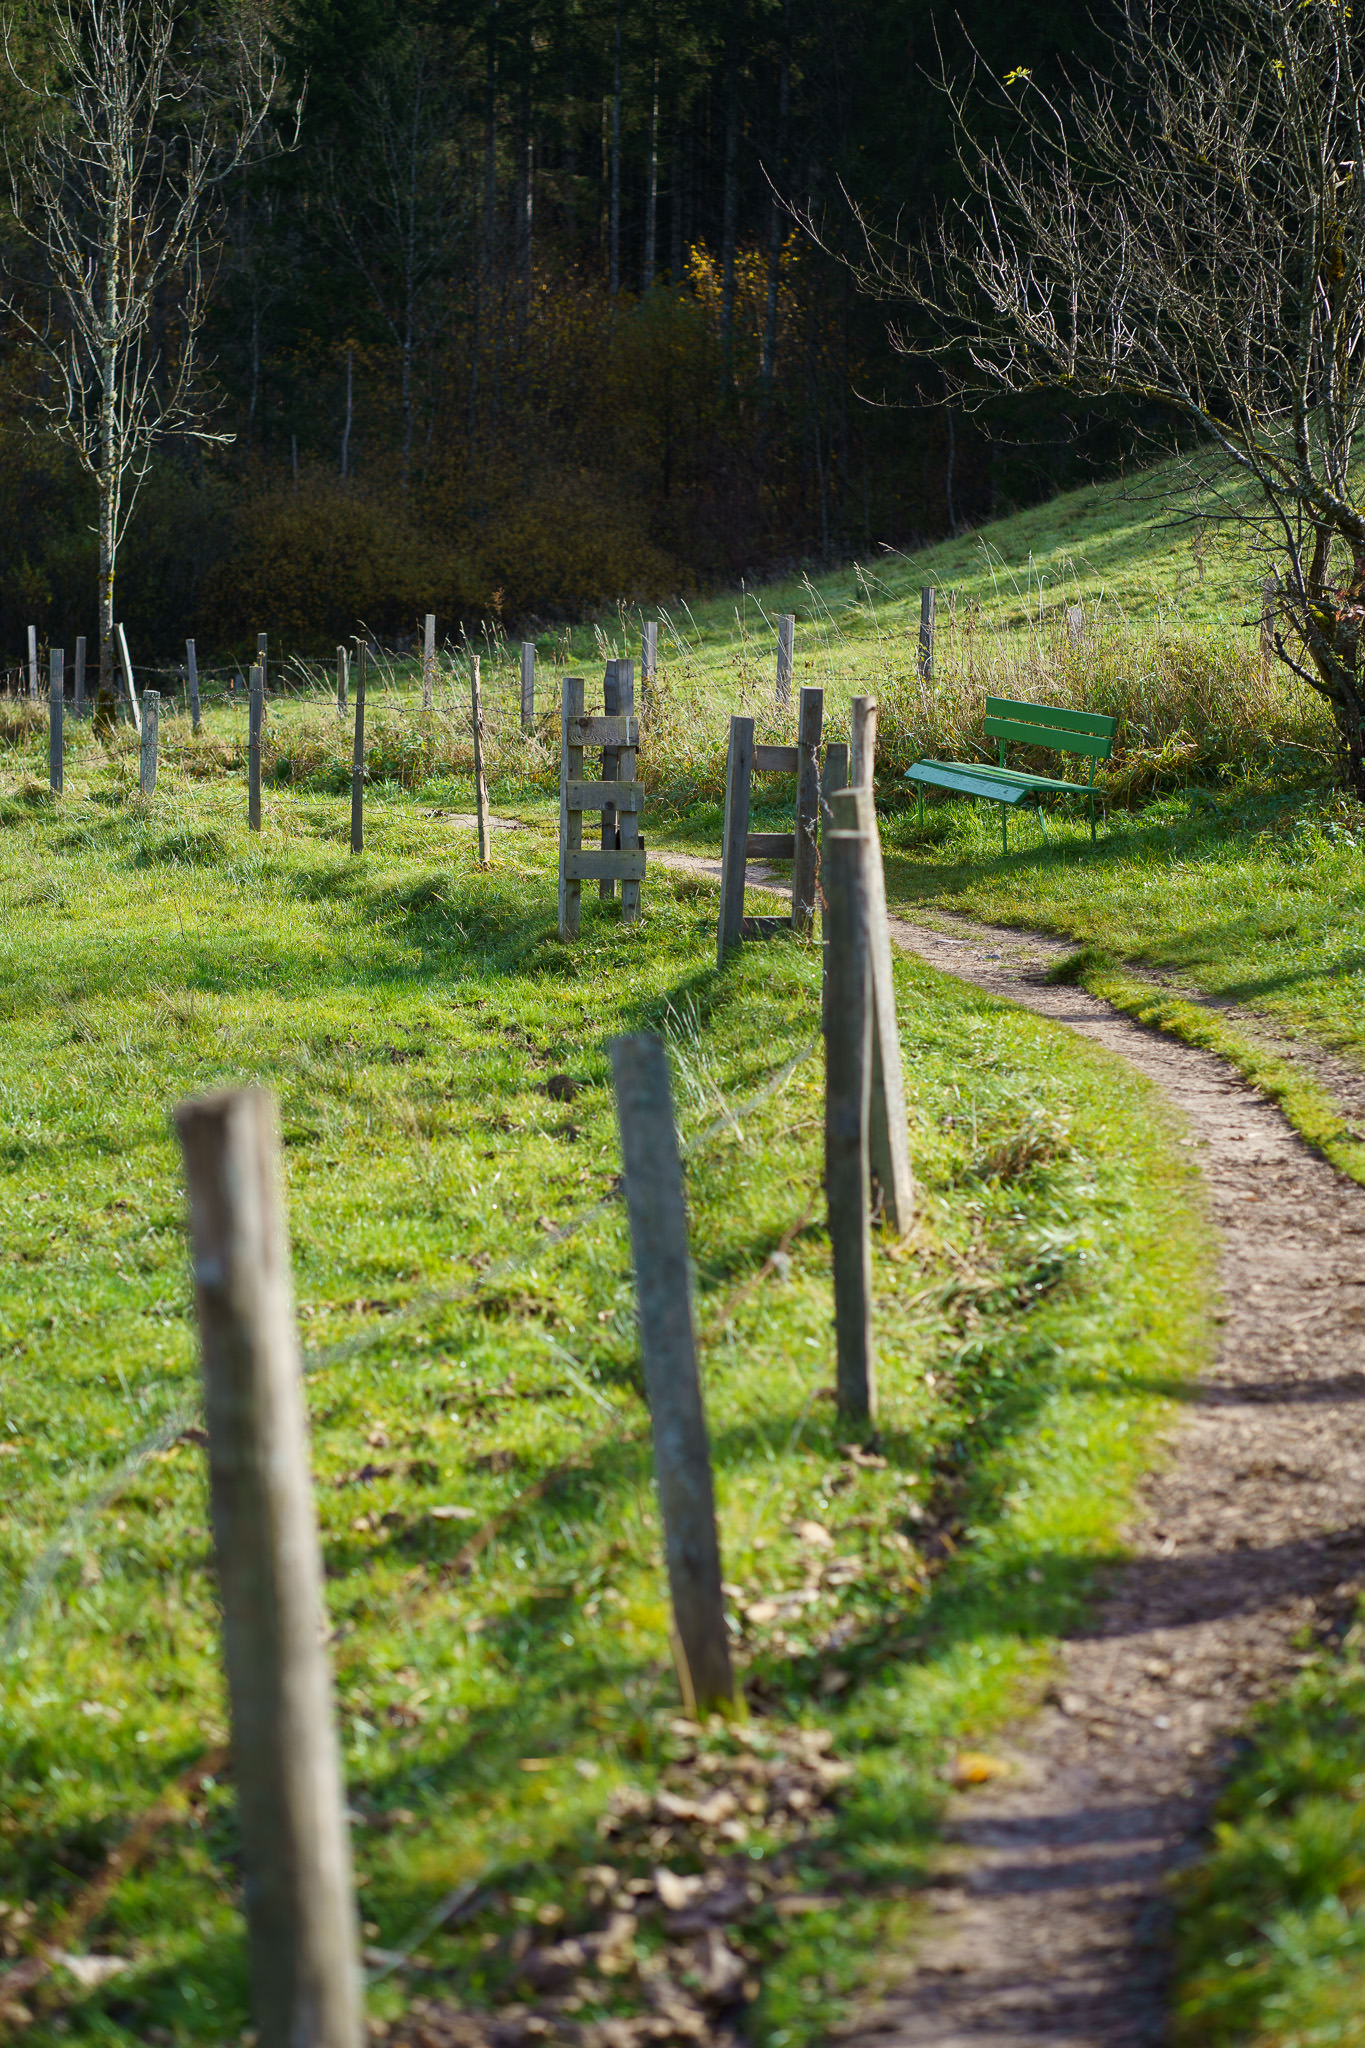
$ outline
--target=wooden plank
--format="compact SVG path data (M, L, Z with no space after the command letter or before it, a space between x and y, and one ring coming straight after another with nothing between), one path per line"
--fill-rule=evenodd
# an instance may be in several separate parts
M352 772L350 849L353 856L362 853L364 845L363 822L365 751L366 648L362 641L357 647L354 695L354 726Z
M826 1078L825 1139L826 1187L833 1266L836 1349L836 1397L840 1414L856 1424L873 1425L877 1413L871 1301L871 1255L868 1204L872 1023L871 970L866 882L866 842L861 833L833 830L825 836L822 877L828 909L829 988L825 1024Z
M873 786L874 777L878 707L876 698L855 695L851 704L850 758L849 781L852 786Z
M579 715L574 722L574 730L570 743L577 747L637 747L639 741L638 720L633 717L590 717Z
M794 648L795 614L781 614L778 619L778 629L775 701L780 708L790 704L794 667Z
M431 711L434 707L434 687L436 663L435 648L435 615L425 614L424 621L422 671L422 702L424 711Z
M143 713L140 744L139 779L140 794L147 798L155 794L157 779L159 742L159 715L160 693L149 689L144 694L142 709ZM257 774L258 795L257 802L259 811L259 759L258 755Z
M746 941L771 939L792 932L791 916L746 916L742 922L742 936Z
M50 655L49 696L49 778L51 793L61 793L63 789L64 751L64 650L52 647Z
M274 1103L262 1092L248 1089L181 1104L174 1113L186 1167L196 1312L202 1352L211 1514L223 1627L255 2021L262 2043L361 2048L364 2026L352 1869L326 1635L322 1566L309 1467L309 1449Z
M767 858L790 859L794 858L797 841L794 833L751 833L746 835L745 853L747 858Z
M622 710L618 676L618 661L613 659L605 663L603 691L604 711L609 718L619 716ZM601 819L600 845L603 851L615 850L617 843L617 817L614 803L609 797L600 805ZM617 779L619 748L604 747L602 751L601 774L605 784ZM603 876L599 884L599 896L606 901L614 897L616 885L614 877Z
M680 1678L687 1714L698 1719L734 1708L736 1696L726 1619L709 1445L696 1353L686 1212L667 1058L661 1039L644 1033L610 1041L637 1298L640 1339Z
M823 688L808 685L801 690L798 736L799 759L796 801L796 843L793 859L792 888L792 924L798 935L808 935L813 928L818 864L818 838L820 811L820 775L819 756L823 719Z
M618 665L618 680L621 711L638 733L638 722L635 717L635 674L633 658L623 658ZM643 861L643 841L639 835L639 813L622 811L618 818L618 843L623 852L639 851ZM638 922L641 915L640 882L643 878L643 869L640 878L630 877L622 882L622 922L628 924ZM618 753L618 773L622 780L636 780L637 754L634 744L627 744Z
M643 881L646 871L646 856L643 848L636 847L629 849L570 849L565 852L566 874L570 881L577 882L608 879L625 883Z
M936 590L932 585L921 588L921 601L918 652L918 670L921 680L933 680L936 601Z
M583 744L579 734L584 723L585 683L582 677L564 677L562 685L561 716L561 789L558 930L561 941L577 937L580 929L581 889L579 880L569 876L567 866L569 855L581 849L582 813L568 810L565 795L569 782L583 780Z
M643 722L647 721L653 709L657 686L658 660L658 621L643 621L642 626L641 659L641 700L640 714Z
M833 795L830 800L835 829L860 831L867 845L866 875L873 1014L873 1037L869 1124L869 1167L886 1226L902 1238L912 1226L914 1206L914 1182L910 1163L901 1052L881 850L872 789L865 784Z
M730 726L717 952L718 966L723 966L728 948L741 942L746 878L746 858L753 749L754 719L732 716Z
M795 773L799 765L799 749L795 746L756 745L753 750L753 771L767 773Z
M1117 729L1117 718L1066 707L1051 706L987 696L985 700L985 713L988 718L1015 719L1028 724L1047 725L1112 738Z
M934 763L917 763L906 771L905 778L927 786L943 788L954 792L1015 805L1030 792L1025 785L990 778L967 768Z
M1112 749L1112 738L1083 729L989 716L984 720L984 730L987 737L1016 743L1043 747L1055 751L1089 756L1099 760L1108 759Z
M483 719L481 693L480 656L471 652L470 663L471 710L474 755L478 860L482 867L490 864L490 835L488 798L483 761Z
M585 812L597 811L610 802L618 812L639 811L643 808L644 795L643 786L639 781L618 781L584 780L566 785L566 800L570 809Z
M348 694L349 664L348 649L343 645L338 645L336 652L337 656L336 675L336 699L338 716L344 718L347 710Z

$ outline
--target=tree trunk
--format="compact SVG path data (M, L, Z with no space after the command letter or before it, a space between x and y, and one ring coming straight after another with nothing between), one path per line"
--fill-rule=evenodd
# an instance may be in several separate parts
M620 183L621 161L622 71L622 37L621 0L616 0L614 74L611 121L609 253L609 281L611 296L616 297L620 286Z
M790 84L790 0L784 11L784 43L780 67L776 153L772 176L775 188L770 219L767 285L760 379L765 399L770 392L774 375L778 324L783 215L779 194L781 189L786 150Z
M105 290L101 374L101 449L98 481L99 503L99 625L100 659L98 686L91 727L101 737L113 732L118 708L114 672L114 606L119 488L117 436L117 384L120 208L116 204L110 211L105 249Z

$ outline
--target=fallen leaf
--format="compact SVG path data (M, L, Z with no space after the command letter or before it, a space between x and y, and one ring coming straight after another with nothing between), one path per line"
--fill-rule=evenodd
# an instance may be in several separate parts
M654 1883L661 1903L669 1912L679 1912L689 1906L706 1891L706 1879L700 1875L682 1875L660 1866L654 1873Z
M828 1529L821 1523L811 1520L805 1520L797 1523L794 1528L794 1533L801 1542L812 1547L825 1548L832 1547L833 1539Z
M1006 1762L978 1752L961 1752L954 1760L949 1776L955 1786L962 1787L978 1785L1009 1774L1012 1767Z
M96 1988L131 1967L126 1958L100 1954L77 1955L58 1952L53 1959L68 1971L84 1989Z

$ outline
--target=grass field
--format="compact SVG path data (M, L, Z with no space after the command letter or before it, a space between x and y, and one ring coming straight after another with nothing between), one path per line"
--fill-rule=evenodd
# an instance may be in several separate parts
M718 977L707 893L651 881L644 926L629 933L593 901L575 948L554 935L553 844L540 832L499 835L490 872L447 816L459 788L374 792L363 859L346 854L344 801L272 790L264 833L247 836L238 774L166 775L149 803L79 735L60 802L11 773L0 809L0 1045L4 1509L0 1524L5 1660L0 1720L0 1940L12 1956L47 1938L73 1959L27 1996L27 2040L235 2042L248 2020L230 1776L186 1777L224 1734L173 1103L207 1087L259 1080L279 1096L337 1677L366 1930L377 1969L455 1886L481 1881L474 1908L373 1989L372 2011L394 2025L413 1986L476 2007L520 1997L528 1933L593 1926L604 1855L624 1880L658 1862L658 1840L630 1832L631 1797L686 1769L670 1663L605 1046L612 1030L652 1026L668 1034L684 1138L723 1550L754 1732L711 1743L712 1773L815 1733L853 1775L803 1819L764 1808L719 1844L683 1827L666 1852L682 1874L726 1854L763 1877L741 1938L754 2038L780 2045L822 2039L848 1991L913 1916L946 1770L1046 1676L1050 1642L1076 1611L1161 1417L1200 1348L1204 1244L1187 1171L1142 1083L1042 1024L903 964L899 971L922 1217L910 1245L875 1257L885 1416L875 1454L847 1441L822 1394L832 1380L829 1257L819 1196L818 958L795 943L752 951ZM645 1918L618 1969L586 1981L580 2015L639 2007L663 1935ZM163 1802L140 1861L103 1897L107 1858Z

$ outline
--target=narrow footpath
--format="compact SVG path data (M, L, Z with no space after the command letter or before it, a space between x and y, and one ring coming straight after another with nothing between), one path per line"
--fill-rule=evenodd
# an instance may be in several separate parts
M936 968L1027 1007L1124 1058L1165 1091L1197 1149L1221 1246L1221 1339L1213 1371L1185 1388L1180 1417L1126 1529L1131 1561L1114 1570L1083 1631L1067 1642L1047 1705L991 1746L1013 1764L1009 1777L955 1798L931 1921L900 1982L841 2031L843 2043L906 2048L1148 2048L1168 2040L1170 1938L1166 1878L1197 1850L1232 1738L1258 1700L1282 1688L1294 1671L1304 1633L1329 1632L1352 1616L1365 1585L1365 1188L1345 1179L1301 1142L1284 1117L1220 1060L1132 1022L1078 988L1047 980L1066 943L954 921L952 935L893 917L893 941ZM651 852L657 864L718 875L718 863Z

